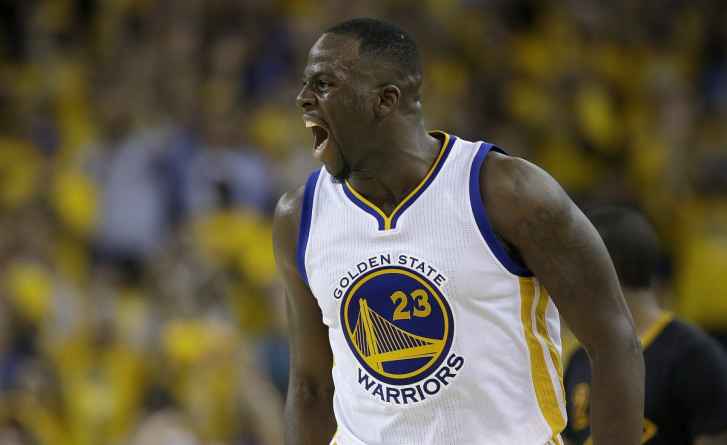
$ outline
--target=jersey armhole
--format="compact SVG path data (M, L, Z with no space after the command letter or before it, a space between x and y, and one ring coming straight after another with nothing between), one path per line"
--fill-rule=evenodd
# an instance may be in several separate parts
M296 254L296 260L297 268L302 279L308 284L308 278L305 266L305 258L310 231L311 227L312 213L315 190L318 178L320 174L320 170L315 170L309 177L306 182L304 191L299 230Z
M475 156L470 170L469 187L470 202L472 210L478 229L484 240L500 263L512 274L523 277L532 277L533 273L523 264L510 256L502 242L497 236L492 227L488 218L480 188L480 173L483 165L488 153L493 150L507 155L505 151L489 143L482 142L479 147Z

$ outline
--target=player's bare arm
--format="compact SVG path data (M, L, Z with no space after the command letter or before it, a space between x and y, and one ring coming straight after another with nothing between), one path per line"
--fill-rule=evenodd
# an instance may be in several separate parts
M328 444L335 431L335 421L332 408L332 399L334 387L331 375L332 357L326 327L322 322L320 309L314 297L295 267L295 258L302 197L302 190L285 194L277 205L273 227L273 241L276 260L279 272L285 284L287 313L289 329L290 362L290 376L285 411L286 428L285 437L285 445L309 445Z
M591 421L594 445L617 444L639 445L642 431L644 388L644 368L641 349L630 314L623 298L617 276L607 251L595 229L554 179L541 169L524 160L496 153L490 153L480 175L480 185L484 202L496 233L520 255L525 263L550 293L562 316L588 351L593 371Z

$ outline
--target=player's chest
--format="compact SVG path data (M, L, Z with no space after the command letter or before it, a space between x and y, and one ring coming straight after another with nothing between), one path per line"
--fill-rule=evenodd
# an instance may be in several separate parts
M413 242L406 237L372 238L363 242L349 239L346 243L333 241L309 252L306 262L310 285L322 311L324 321L330 328L354 331L362 313L378 321L391 323L384 326L443 337L461 311L471 311L473 307L486 313L491 309L494 314L499 300L514 293L512 278L507 276L485 256L450 244L440 244L432 237Z

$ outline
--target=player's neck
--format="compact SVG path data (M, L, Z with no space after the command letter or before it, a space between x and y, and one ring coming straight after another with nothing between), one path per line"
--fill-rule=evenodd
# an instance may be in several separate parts
M426 175L441 147L442 142L434 138L427 133L421 123L397 132L387 132L386 140L377 141L377 145L384 150L364 160L360 165L353 169L348 180L355 189L388 214L411 190L417 186Z
M654 291L650 289L646 290L630 290L624 289L624 295L632 315L638 335L641 337L657 322L663 317L665 310L659 305L658 300Z

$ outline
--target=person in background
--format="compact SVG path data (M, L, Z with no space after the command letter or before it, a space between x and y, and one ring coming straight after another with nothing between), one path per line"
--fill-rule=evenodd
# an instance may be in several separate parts
M727 358L717 342L696 327L675 318L673 314L663 309L659 302L657 271L660 254L659 241L654 230L644 217L634 210L614 207L597 209L588 215L603 239L612 258L628 305L643 347L646 376L645 415L642 443L652 445L727 445ZM568 422L564 435L567 445L591 444L590 400L591 388L591 372L587 352L582 348L574 353L566 369L564 380L567 397Z

